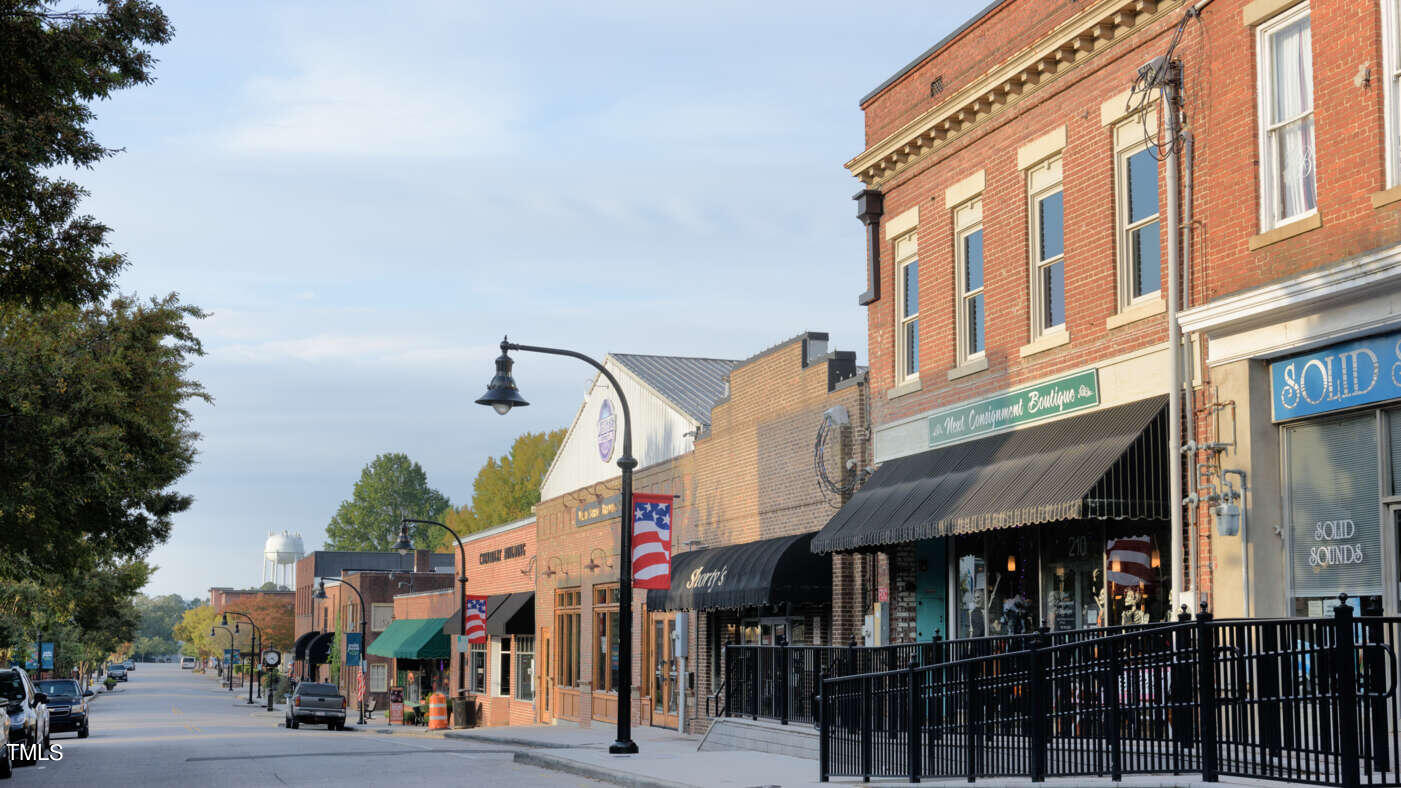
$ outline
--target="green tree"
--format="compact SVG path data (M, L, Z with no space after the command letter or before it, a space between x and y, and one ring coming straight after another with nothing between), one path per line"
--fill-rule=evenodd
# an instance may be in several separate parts
M478 531L528 516L540 498L540 488L546 472L562 444L566 431L559 429L546 433L525 433L514 441L509 452L500 458L489 457L474 479L472 503L446 513L445 523L460 534ZM450 535L441 534L440 548L456 550Z
M55 167L89 167L118 151L101 145L88 128L94 116L89 104L122 89L152 82L155 61L148 47L169 42L173 31L165 14L155 4L141 0L105 0L102 12L57 12L49 0L0 0L0 47L5 65L0 71L0 301L40 308L58 303L88 303L108 296L126 257L106 250L107 227L90 216L78 215L78 205L86 193L73 182L52 176Z
M327 526L326 548L331 550L388 551L397 539L401 518L434 519L451 506L449 499L428 485L426 475L421 466L402 453L380 454L364 468L349 500L343 501ZM420 528L413 530L415 546L423 548L431 546L433 539Z

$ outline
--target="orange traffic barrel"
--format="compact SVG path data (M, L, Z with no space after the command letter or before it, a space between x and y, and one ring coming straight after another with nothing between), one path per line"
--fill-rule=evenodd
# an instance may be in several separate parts
M432 693L429 698L429 729L444 729L448 728L447 700L445 695L441 693Z

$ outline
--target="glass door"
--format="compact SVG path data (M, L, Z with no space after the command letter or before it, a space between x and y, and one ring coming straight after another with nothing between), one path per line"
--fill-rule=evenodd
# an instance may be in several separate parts
M650 652L649 678L652 704L651 724L655 726L675 728L677 724L678 702L677 662L674 652L675 614L655 614L652 618Z

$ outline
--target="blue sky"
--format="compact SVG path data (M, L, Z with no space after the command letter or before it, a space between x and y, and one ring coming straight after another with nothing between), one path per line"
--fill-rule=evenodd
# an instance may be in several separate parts
M93 192L86 209L113 227L112 244L132 261L121 288L148 295L173 291L214 313L197 328L209 354L193 370L217 402L193 407L201 439L199 465L178 487L197 499L151 560L160 567L147 591L195 596L211 586L257 583L262 543L270 529L300 531L310 550L321 546L326 522L375 454L402 450L425 467L431 484L460 504L470 499L472 477L487 456L503 454L515 434L567 425L583 396L590 370L564 359L520 358L516 376L532 406L503 418L472 403L485 387L502 333L527 343L565 345L600 356L611 351L741 358L802 330L829 330L835 346L865 354L863 234L850 197L860 186L840 165L862 149L860 97L978 10L985 0L863 7L842 3L400 3L196 2L164 2L177 30L174 42L158 51L157 82L96 106L98 139L126 152L75 177Z

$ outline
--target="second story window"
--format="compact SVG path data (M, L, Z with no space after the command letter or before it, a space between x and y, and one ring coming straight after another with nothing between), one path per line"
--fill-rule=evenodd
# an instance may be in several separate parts
M1028 185L1030 196L1030 243L1032 263L1032 340L1047 333L1065 329L1064 214L1064 197L1061 182L1062 165L1059 157L1035 166L1028 171Z
M1119 229L1117 243L1120 263L1121 309L1147 297L1157 298L1161 289L1162 254L1159 219L1158 164L1152 152L1141 143L1119 152L1117 159L1118 205Z
M895 269L897 273L899 294L898 305L899 315L896 354L896 383L917 379L919 371L919 269L917 253L917 235L911 232L895 241Z
M959 207L954 211L955 237L955 253L959 295L957 325L958 363L962 365L983 355L985 351L984 253L981 200L974 200Z
M1311 38L1309 5L1303 4L1258 27L1257 35L1260 131L1261 223L1263 232L1316 211Z
M1383 60L1384 90L1386 109L1386 122L1385 126L1386 140L1385 150L1387 165L1387 187L1401 186L1401 97L1398 93L1401 89L1401 0L1382 0L1383 42Z

